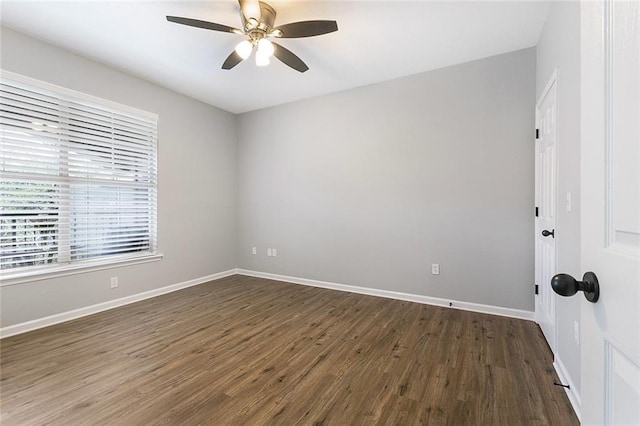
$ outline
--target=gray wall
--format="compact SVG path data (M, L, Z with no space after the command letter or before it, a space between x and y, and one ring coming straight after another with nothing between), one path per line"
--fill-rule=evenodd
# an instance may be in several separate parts
M558 69L558 189L556 228L558 229L556 243L558 272L563 272L582 277L580 266L580 7L579 2L554 2L537 46L537 69L536 76L537 98L541 95L554 70ZM580 351L574 338L574 321L580 322L580 301L578 297L566 298L556 297L557 342L557 356L565 365L579 395L580 383ZM572 211L568 214L565 205L567 191L572 193Z
M159 114L159 248L165 259L156 262L47 280L2 287L0 323L2 327L209 275L236 267L236 123L233 115L90 60L2 27L0 64L3 69ZM109 276L119 276L119 289L110 289Z
M301 102L235 116L124 73L3 27L0 64L4 69L159 114L159 239L162 261L2 287L0 325L4 327L216 273L236 267L341 283L520 309L533 310L533 144L535 89L535 49L525 50ZM109 289L109 276L119 275L120 288ZM440 276L430 275L430 263L441 263ZM266 247L278 248L278 257L266 257ZM259 247L259 255L251 255L251 246Z
M535 48L520 51L348 91L245 114L238 117L238 151L239 267L252 270L533 311L534 254L533 250L534 164ZM431 263L440 263L441 276L430 275ZM277 248L277 257L266 257L266 247ZM258 255L251 255L251 246L258 246Z

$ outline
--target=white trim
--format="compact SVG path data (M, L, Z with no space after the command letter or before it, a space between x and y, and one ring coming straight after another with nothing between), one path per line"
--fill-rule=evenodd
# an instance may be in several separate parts
M565 392L566 393L575 413L579 421L581 421L581 398L579 393L565 367L559 357L555 356L553 364L555 370L561 383L565 384L570 386L570 388L564 388Z
M179 283L109 301L41 318L2 328L0 328L0 339L64 322L133 303L204 283L237 274L237 269L231 269L226 271L202 277Z
M30 282L80 274L119 267L141 264L161 260L164 256L161 254L149 254L135 257L128 256L120 258L107 257L100 259L83 261L81 262L62 265L48 266L10 274L8 273L0 277L0 287L15 285Z
M550 90L554 83L556 83L558 79L558 67L555 67L544 89L538 99L536 103L536 108L534 109L539 110L542 103L544 99ZM536 114L536 126L538 117Z
M281 275L241 269L237 269L237 273L241 275L263 278L316 287L381 297L437 306L448 307L463 310L520 319L534 321L534 312L509 308L460 301L406 293L363 287L295 277Z
M0 339L64 322L147 299L186 288L237 274L287 282L297 284L394 299L488 314L533 321L534 313L530 311L459 301L385 290L334 283L330 282L266 273L241 269L231 269L226 271L168 286L81 308L5 327L0 329Z

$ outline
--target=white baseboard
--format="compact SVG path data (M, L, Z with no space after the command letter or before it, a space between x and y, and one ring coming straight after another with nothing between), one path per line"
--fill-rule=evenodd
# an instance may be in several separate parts
M362 294L382 297L444 307L502 316L533 321L534 319L534 312L509 308L466 302L412 294L378 289L348 285L302 278L267 273L242 269L238 269L237 274L269 279L310 286Z
M564 388L567 395L577 417L580 422L581 420L581 398L566 368L558 356L554 356L554 361L553 365L556 372L561 383L565 384L570 386L570 388Z
M236 274L263 278L311 286L388 298L470 311L527 320L534 320L534 313L522 310L438 298L392 291L363 287L335 283L240 269L231 269L226 271L133 295L65 312L5 327L0 329L0 339L64 322L147 299Z
M75 319L100 312L136 302L204 283L237 274L236 268L226 271L171 285L156 289L105 302L61 313L5 327L0 329L0 339Z

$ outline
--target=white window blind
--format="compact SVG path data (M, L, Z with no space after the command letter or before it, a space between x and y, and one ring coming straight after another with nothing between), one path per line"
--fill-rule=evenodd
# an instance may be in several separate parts
M100 258L119 260L123 258L156 253L157 239L157 116L4 72L0 83L0 273L65 264Z

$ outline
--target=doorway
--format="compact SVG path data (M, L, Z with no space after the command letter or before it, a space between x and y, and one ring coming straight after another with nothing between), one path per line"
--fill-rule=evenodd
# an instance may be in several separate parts
M536 205L535 236L535 274L536 284L535 311L536 319L554 355L556 351L556 335L555 294L549 284L552 278L556 273L556 245L555 241L556 219L557 163L557 70L552 76L537 102L536 109L535 200Z

